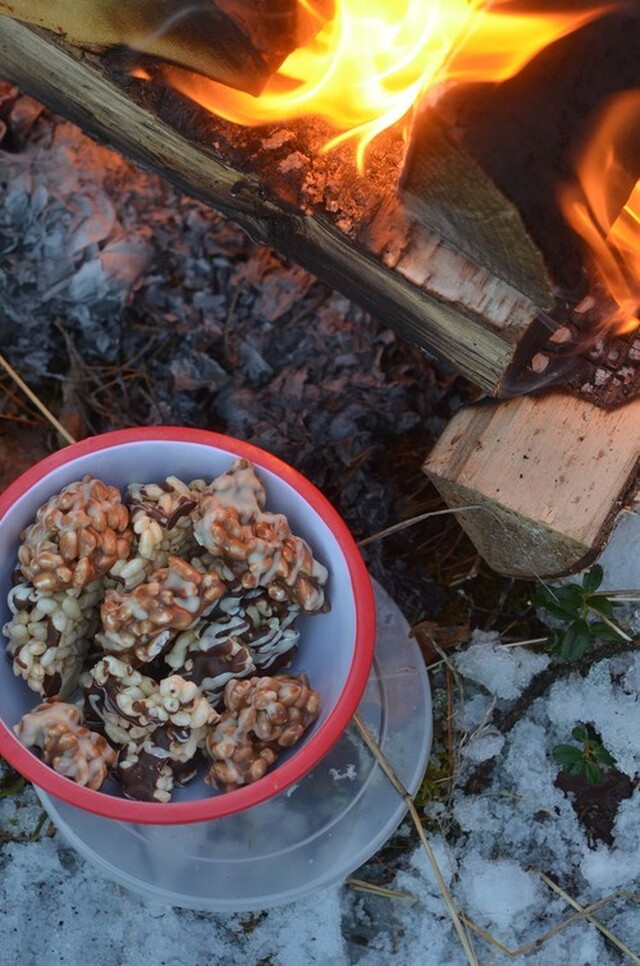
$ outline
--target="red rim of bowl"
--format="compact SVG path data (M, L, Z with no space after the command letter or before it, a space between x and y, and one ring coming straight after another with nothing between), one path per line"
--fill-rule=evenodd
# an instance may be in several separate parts
M157 427L125 429L92 437L66 447L40 461L15 480L0 496L0 521L17 500L50 472L79 457L130 442L156 440L205 444L250 460L260 467L270 471L291 485L327 524L340 547L349 571L355 608L356 637L353 661L342 692L327 719L307 740L296 754L258 781L231 792L182 803L150 803L133 801L86 788L55 772L27 749L4 722L0 719L0 754L24 776L53 796L81 809L116 820L147 824L181 824L216 819L247 809L277 795L309 772L327 753L343 733L356 711L368 679L375 645L375 607L370 578L359 551L344 521L317 488L290 466L264 450L234 438L203 430L161 426Z

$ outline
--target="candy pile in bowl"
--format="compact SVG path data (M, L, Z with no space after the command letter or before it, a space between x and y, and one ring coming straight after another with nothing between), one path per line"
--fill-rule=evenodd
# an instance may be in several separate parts
M285 748L295 745L320 712L320 698L304 674L285 673L299 642L298 615L328 611L324 588L328 574L304 540L292 533L285 515L267 512L264 488L250 461L238 459L211 483L201 479L186 483L172 476L159 483L128 485L124 498L118 489L90 476L69 484L37 510L36 520L22 532L14 585L7 598L12 617L3 628L13 669L42 700L15 727L18 737L57 772L95 790L111 775L120 783L125 796L141 801L169 802L173 787L191 781L206 762L206 783L225 792L261 778Z

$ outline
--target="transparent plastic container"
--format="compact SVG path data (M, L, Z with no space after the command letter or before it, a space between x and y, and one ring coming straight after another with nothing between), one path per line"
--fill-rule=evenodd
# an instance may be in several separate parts
M403 801L362 741L354 724L350 724L340 739L311 772L280 795L237 814L211 821L179 825L155 825L118 822L84 811L39 791L44 807L70 845L106 875L129 889L172 905L210 911L258 910L293 901L347 877L387 842L407 811ZM431 699L427 673L418 646L408 635L408 624L382 588L374 585L378 623L375 656L366 689L358 710L402 782L412 794L418 789L428 760L432 735Z

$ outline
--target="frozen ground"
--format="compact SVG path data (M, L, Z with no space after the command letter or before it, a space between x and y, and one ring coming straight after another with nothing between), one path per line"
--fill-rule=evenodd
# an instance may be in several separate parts
M573 915L567 896L584 907L618 893L595 914L636 956L640 949L638 841L640 837L637 779L640 770L640 750L634 737L640 732L640 654L628 653L597 662L585 676L574 672L553 684L545 695L533 701L505 736L492 725L492 715L516 699L545 667L549 660L522 647L504 647L495 634L477 633L452 662L461 678L456 718L463 759L450 813L427 808L432 847L456 905L465 917L512 952L530 945ZM398 895L383 897L360 892L345 883L294 904L264 912L220 915L167 907L131 894L99 874L44 825L36 841L25 841L41 821L41 809L31 788L0 801L0 828L14 839L1 846L0 939L3 966L91 962L99 966L171 966L229 962L285 966L303 963L375 965L389 961L404 966L456 966L466 962L424 849L411 843L411 829L405 823L399 837L403 852L389 886ZM610 844L594 841L579 819L569 797L554 784L558 769L550 753L553 745L567 740L575 721L592 721L623 772L637 784L618 807ZM518 961L539 966L588 966L622 962L625 958L595 926L579 918L538 946L522 952ZM472 932L471 937L480 964L498 964L511 960L500 948ZM481 793L464 793L465 780L482 762L495 766ZM374 882L378 869L376 857L355 875ZM448 834L433 832L439 820ZM554 882L564 890L565 897L553 890Z
M95 871L56 835L43 834L36 842L5 842L0 853L2 918L0 922L0 946L4 966L92 961L97 966L171 966L228 962L276 964L377 964L390 960L397 964L436 966L465 962L424 851L415 847L391 886L408 898L384 898L357 892L349 886L335 886L301 902L260 914L216 915L166 907L130 894ZM489 726L468 742L469 758L498 752L499 758L490 788L482 795L455 794L454 816L460 831L448 845L443 836L431 839L442 871L463 913L511 950L524 946L566 919L573 911L540 876L544 871L584 906L614 893L638 891L637 846L640 830L636 793L621 804L614 828L615 845L591 848L568 798L553 786L556 768L549 754L550 745L565 738L568 725L590 708L606 708L597 717L603 739L633 775L638 774L638 750L629 739L640 727L640 709L636 698L640 676L639 656L606 662L582 681L570 679L552 688L547 699L536 702L502 745L491 742ZM622 961L594 926L579 920L519 959L526 964L588 966ZM596 914L632 949L640 950L640 924L636 899L615 899ZM0 821L4 831L34 830L42 811L31 789L1 802ZM471 667L479 657L491 660L497 645L481 639L461 655L460 666ZM505 963L509 957L476 935L473 940L480 963ZM533 659L509 648L514 667L504 666L508 688L515 675L522 680ZM468 704L466 723L471 728L484 716L483 692ZM616 708L611 701L611 675L622 681Z

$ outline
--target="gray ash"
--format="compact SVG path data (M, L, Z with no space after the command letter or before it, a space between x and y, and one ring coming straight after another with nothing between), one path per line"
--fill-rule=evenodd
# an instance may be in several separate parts
M325 492L348 522L356 538L362 538L427 507L435 496L419 470L423 457L453 412L475 392L448 368L407 343L300 268L281 261L272 250L253 244L240 230L221 216L85 138L75 127L33 107L32 125L20 137L20 155L3 149L11 129L0 143L0 208L5 227L0 264L0 344L13 365L73 427L78 436L131 425L184 424L228 433L256 443L293 464ZM414 552L412 531L398 554L376 544L367 551L371 569L414 619L424 615L424 585L431 586L431 557ZM57 289L49 279L54 264Z

